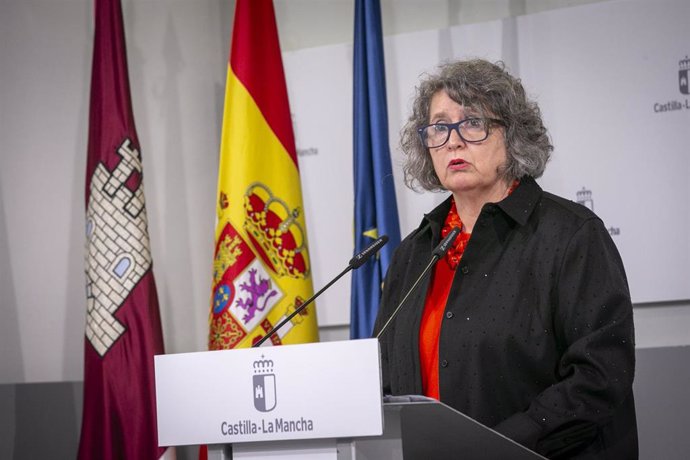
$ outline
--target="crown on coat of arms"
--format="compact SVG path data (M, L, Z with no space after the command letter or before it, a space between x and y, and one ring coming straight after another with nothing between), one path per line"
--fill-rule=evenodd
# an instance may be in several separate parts
M272 360L268 359L261 359L262 360L257 360L253 362L254 373L260 374L261 373L272 373L274 364ZM262 357L263 358L263 354Z
M297 219L300 213L299 208L291 209L281 200L273 195L268 187L260 183L254 183L248 188L244 198L244 208L246 217L244 225L252 244L262 258L277 274L294 278L304 278L309 275L308 256L305 244L304 232Z
M686 59L679 60L679 70L690 70L690 60L687 55L685 58Z
M587 201L592 199L592 192L584 187L580 190L576 192L577 202L580 203Z

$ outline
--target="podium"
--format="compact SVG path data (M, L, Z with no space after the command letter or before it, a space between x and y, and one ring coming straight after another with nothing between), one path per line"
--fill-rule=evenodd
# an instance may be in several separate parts
M347 341L155 356L158 438L161 446L204 444L208 446L209 460L248 459L317 460L442 459L495 459L534 460L542 457L459 412L435 400L421 396L382 396L378 340L373 339Z

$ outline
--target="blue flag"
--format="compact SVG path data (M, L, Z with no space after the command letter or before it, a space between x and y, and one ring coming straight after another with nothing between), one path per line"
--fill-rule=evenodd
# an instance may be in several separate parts
M400 233L388 138L388 127L380 0L356 0L355 12L354 61L354 184L355 212L354 220L355 236L355 254L367 247L380 235L388 235L389 241L376 258L372 258L364 265L353 272L352 280L350 338L367 338L371 336L380 300L382 283L394 250L400 242Z

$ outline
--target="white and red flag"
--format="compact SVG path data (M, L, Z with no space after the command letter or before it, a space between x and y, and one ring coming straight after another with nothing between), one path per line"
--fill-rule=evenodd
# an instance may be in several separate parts
M95 0L95 33L93 54L86 181L86 285L87 305L84 362L84 397L79 459L156 459L166 450L158 447L154 385L154 355L164 353L158 302L153 274L143 187L142 160L132 110L121 5L119 0Z

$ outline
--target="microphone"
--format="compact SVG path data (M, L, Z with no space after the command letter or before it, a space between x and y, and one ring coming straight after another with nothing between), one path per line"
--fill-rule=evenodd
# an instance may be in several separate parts
M351 270L359 268L365 263L385 245L389 239L387 235L382 235L362 251L354 256L349 262L346 268L319 291L304 302L278 324L265 334L266 335L256 342L251 348L255 348L260 346L277 332L282 327L297 314L301 312L334 283Z
M387 243L389 239L387 235L382 235L365 249L353 257L349 262L349 267L356 269L362 266L372 255L376 253Z
M432 252L432 256L430 261L401 301L378 333L375 338L379 339L399 312L411 294L426 275L428 272L436 263L440 259L445 255L461 231L459 227L454 227Z

